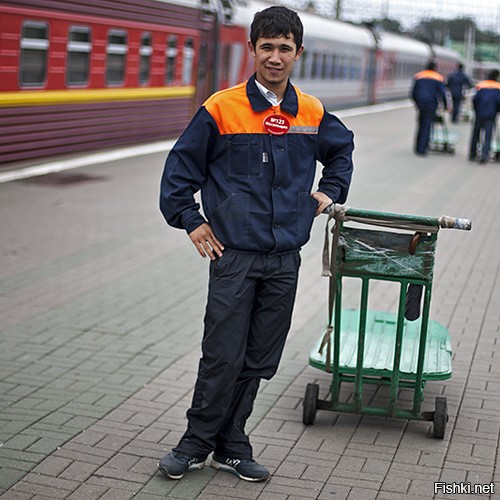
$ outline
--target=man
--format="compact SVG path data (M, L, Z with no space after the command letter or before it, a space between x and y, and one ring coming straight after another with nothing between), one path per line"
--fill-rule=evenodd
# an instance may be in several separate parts
M464 91L472 87L472 83L463 71L463 64L459 63L456 70L448 76L447 86L451 93L453 105L452 116L452 122L457 123L459 118L461 103L464 97Z
M299 250L308 240L314 218L332 203L346 201L352 173L353 134L314 97L304 94L290 83L289 75L304 49L302 45L303 27L298 15L285 7L274 6L257 13L252 21L249 48L255 62L256 73L246 82L215 94L203 104L168 156L162 178L160 207L169 225L186 230L200 255L211 259L202 352L192 404L187 413L188 427L177 446L160 460L158 467L170 479L180 479L185 472L203 467L209 453L214 452L211 465L217 469L228 471L247 481L262 481L270 477L267 469L253 460L251 445L244 429L262 378L269 379L276 373L291 321L300 261ZM311 193L317 159L324 165L318 191ZM201 193L205 219L193 197L199 189Z
M426 156L431 132L432 124L435 118L437 108L440 103L446 110L446 95L443 76L437 72L435 63L431 61L428 65L426 70L420 71L414 75L414 82L412 90L412 97L419 111L418 131L416 139L415 149L415 153L420 156Z
M470 146L469 157L469 161L475 161L477 156L477 147L479 142L481 142L481 156L479 163L484 164L489 160L491 141L497 113L500 112L500 83L498 82L499 70L492 70L488 75L487 80L481 81L476 86L476 93L473 99L473 103L475 112L475 118ZM481 134L483 136L481 141Z

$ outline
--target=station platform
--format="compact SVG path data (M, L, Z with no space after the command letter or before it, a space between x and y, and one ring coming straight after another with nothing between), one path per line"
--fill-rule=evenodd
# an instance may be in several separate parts
M0 184L1 233L0 430L0 496L1 500L224 499L293 500L316 499L461 499L465 495L436 490L436 485L494 485L494 493L467 495L472 498L496 498L500 492L499 447L500 401L500 163L480 165L466 161L471 124L460 124L455 128L459 138L455 154L432 153L422 158L412 153L417 113L409 106L394 109L388 106L366 113L337 113L355 134L355 170L348 205L369 210L434 216L447 215L472 219L472 232L443 230L439 234L430 318L443 324L451 333L453 377L427 383L423 408L433 409L435 396L447 396L449 417L444 440L434 439L430 423L319 411L313 427L302 424L302 401L307 383L318 382L325 397L331 376L308 365L309 353L327 324L327 279L320 276L325 216L316 220L310 242L303 248L301 274L292 327L278 374L271 381L262 383L248 427L256 459L272 471L268 482L252 484L210 467L187 474L181 481L170 481L156 471L157 460L174 446L184 431L199 358L209 261L201 259L184 232L167 227L158 209L159 184L166 151L130 157ZM382 310L391 300L388 289L373 292L370 307Z

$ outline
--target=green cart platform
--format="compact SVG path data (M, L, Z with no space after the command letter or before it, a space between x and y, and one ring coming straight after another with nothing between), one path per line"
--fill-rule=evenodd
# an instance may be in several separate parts
M307 384L303 405L303 423L313 425L318 410L322 410L432 421L434 437L443 439L448 418L446 397L436 397L434 411L421 412L424 388L427 381L449 379L452 373L450 336L447 328L429 317L437 234L440 228L471 229L470 220L447 217L437 218L367 211L335 205L330 212L325 233L324 274L329 276L329 322L325 332L311 351L309 362L311 366L332 373L329 401L319 399L319 384ZM399 282L399 300L396 313L368 310L368 297L371 280ZM344 278L355 278L361 280L360 310L342 309L342 291ZM365 405L362 401L364 384L389 385L390 392L386 406ZM414 389L412 408L401 408L398 399L400 388ZM342 382L354 383L351 402L339 401ZM334 240L330 246L330 223L333 219L335 223L332 230Z
M447 124L445 113L443 112L437 115L436 115L431 127L431 131L429 143L429 150L435 152L440 152L444 153L455 154L455 146L458 141L457 130L450 130Z

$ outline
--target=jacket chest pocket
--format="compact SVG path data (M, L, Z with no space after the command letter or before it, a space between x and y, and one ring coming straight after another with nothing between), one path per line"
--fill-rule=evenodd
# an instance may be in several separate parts
M263 141L256 138L234 139L228 140L228 171L230 176L242 178L263 178L264 154Z

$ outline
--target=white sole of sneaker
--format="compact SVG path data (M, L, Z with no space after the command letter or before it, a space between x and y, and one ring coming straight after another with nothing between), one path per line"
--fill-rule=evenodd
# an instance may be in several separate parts
M267 480L269 478L269 474L260 478L255 478L247 477L239 473L236 469L229 465L220 463L214 460L213 459L210 465L214 468L218 470L229 472L235 475L241 479L246 481L253 482L259 482Z
M182 478L185 474L178 475L174 475L170 474L167 470L160 466L159 462L157 465L158 470L161 472L170 479L174 480L178 480ZM189 466L187 472L203 469L205 465L205 462L200 462L202 463L193 464Z

